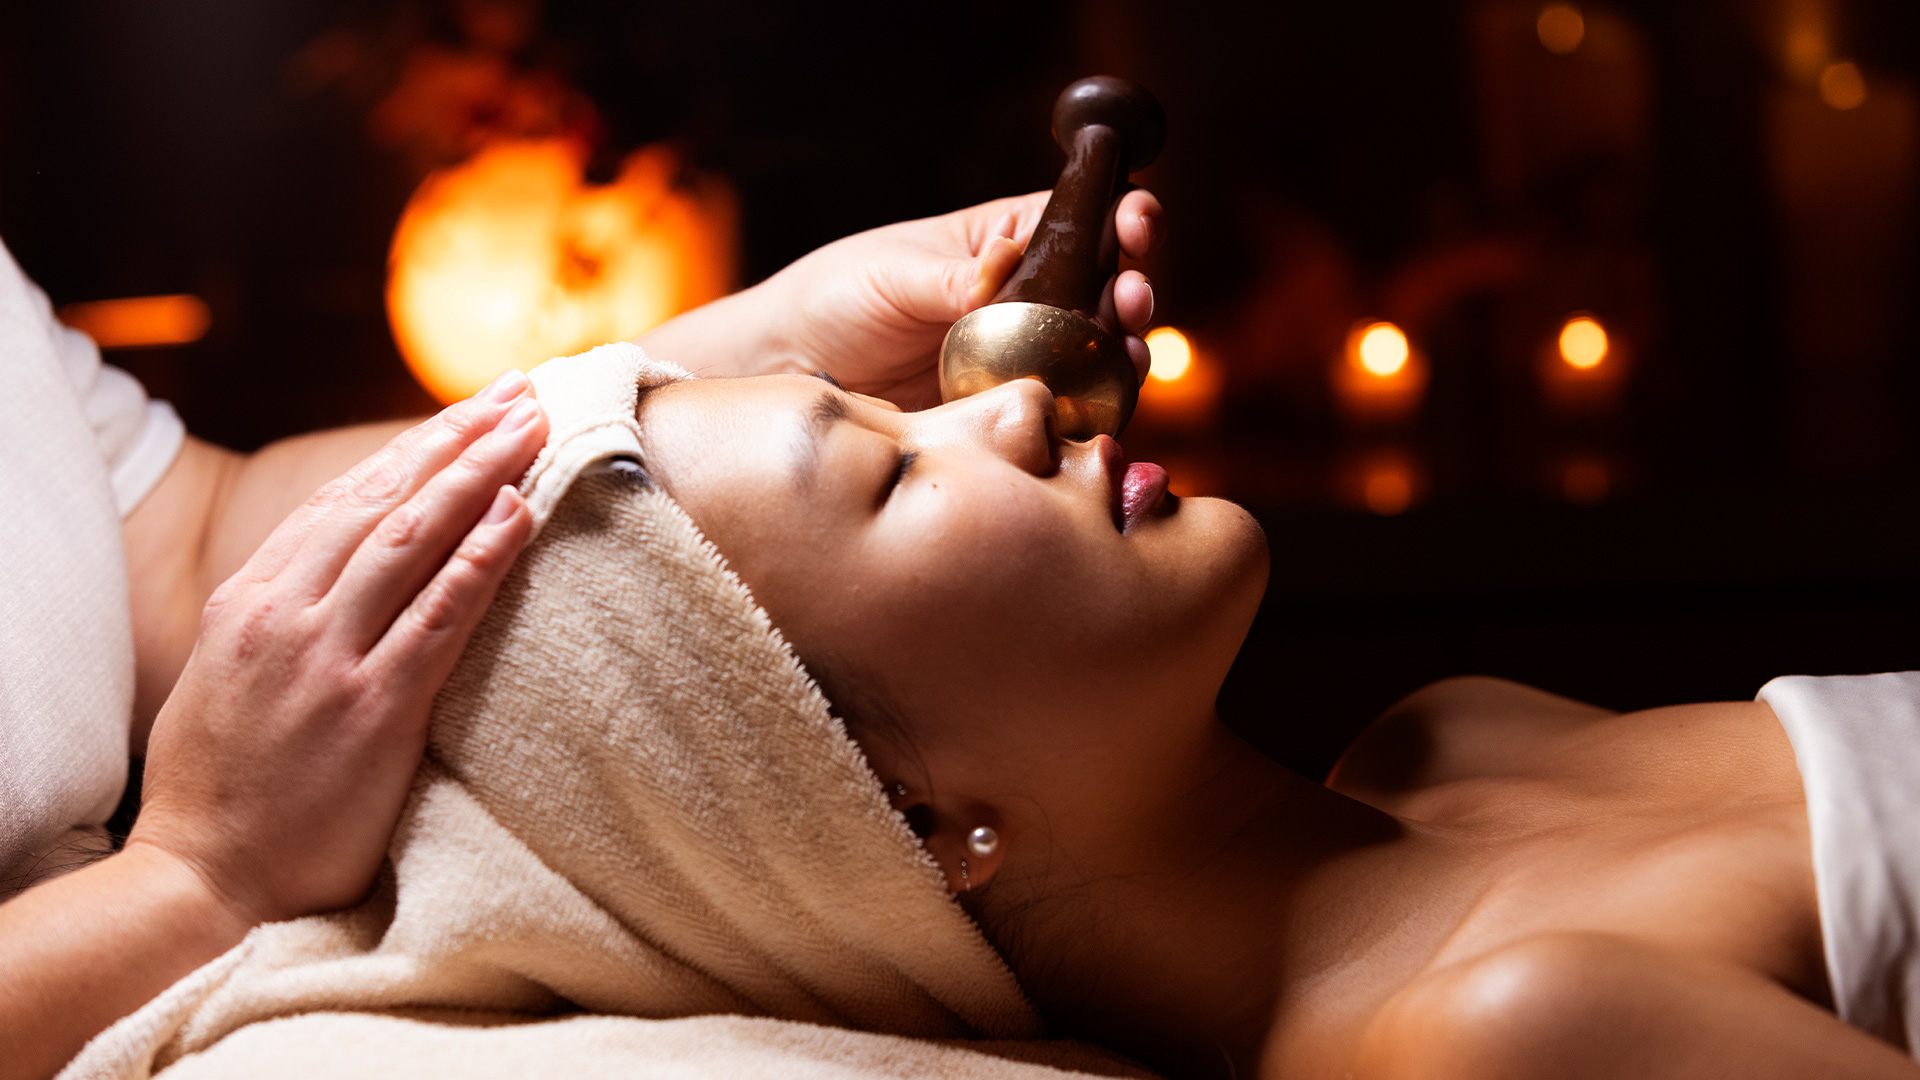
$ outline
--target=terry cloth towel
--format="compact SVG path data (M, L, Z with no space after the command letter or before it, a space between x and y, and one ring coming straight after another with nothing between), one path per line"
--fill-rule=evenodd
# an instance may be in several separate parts
M1920 1029L1920 829L1920 671L1861 676L1776 678L1757 695L1771 706L1791 741L1806 793L1825 959L1839 1017L1914 1054L1914 1036Z
M963 911L781 635L681 509L644 476L634 415L638 388L688 376L628 344L543 364L531 374L553 432L523 485L540 527L435 703L427 754L374 895L352 910L258 928L238 947L95 1039L62 1074L69 1077L460 1074L464 1076L709 1075L895 1076L928 1072L1014 1077L1046 1073L1033 1059L1124 1072L1110 1057L1066 1044L939 1047L931 1039L1034 1040L1040 1025L1007 968Z

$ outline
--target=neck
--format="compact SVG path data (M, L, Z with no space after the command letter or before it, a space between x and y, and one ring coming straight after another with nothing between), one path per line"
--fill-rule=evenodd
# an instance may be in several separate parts
M1280 768L1214 721L1201 726L1181 782L1091 814L1055 813L1052 851L1037 866L1002 876L978 913L1012 961L1034 1003L1062 1033L1107 1044L1178 1075L1254 1075L1264 1045L1279 1020L1290 990L1324 976L1351 958L1355 941L1371 936L1365 924L1379 914L1357 900L1375 889L1405 835L1396 819Z

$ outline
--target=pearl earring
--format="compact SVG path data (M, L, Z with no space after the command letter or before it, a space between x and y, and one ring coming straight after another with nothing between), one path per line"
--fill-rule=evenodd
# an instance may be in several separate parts
M995 830L986 826L975 827L968 835L967 842L968 850L978 857L987 857L992 855L998 850L999 838Z

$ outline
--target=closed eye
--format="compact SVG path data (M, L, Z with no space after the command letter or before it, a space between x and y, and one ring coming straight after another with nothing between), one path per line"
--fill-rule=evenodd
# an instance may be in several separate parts
M897 461L888 486L886 497L890 497L891 493L903 484L919 457L919 453L915 451L906 451L901 454Z

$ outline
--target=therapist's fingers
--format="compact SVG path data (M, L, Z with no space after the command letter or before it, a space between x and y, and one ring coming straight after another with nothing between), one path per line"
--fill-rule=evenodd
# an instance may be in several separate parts
M499 507L498 492L521 477L545 440L548 425L534 398L523 398L497 426L469 446L457 459L427 480L406 502L389 513L355 550L322 603L325 621L334 633L344 635L356 653L368 652L403 610L442 568L490 507Z
M430 581L417 592L368 654L363 670L394 688L400 709L419 705L424 723L424 707L441 686L532 530L532 517L520 495L511 487L501 487L479 524L475 524Z
M234 576L237 583L265 582L283 571L321 523L357 497L356 492L369 486L370 477L388 475L393 463L419 459L422 449L439 444L439 452L429 455L443 464L499 421L513 403L532 389L523 373L510 369L473 397L457 403L394 437L385 447L316 491L272 532Z
M1151 282L1136 270L1127 270L1119 274L1114 282L1112 295L1115 315L1119 325L1124 332L1137 335L1143 333L1151 322L1154 310L1154 298Z
M1143 383L1150 369L1150 353L1144 340L1140 335L1151 318L1152 310L1151 290L1144 277L1136 271L1126 271L1109 281L1102 295L1097 320L1110 331L1117 331L1135 369L1137 381Z
M1135 189L1127 192L1116 208L1115 219L1116 232L1122 251L1128 256L1136 259L1145 258L1157 249L1166 236L1164 207L1153 193L1144 189Z
M510 371L481 393L449 407L431 419L399 435L385 447L322 488L284 523L257 557L263 561L244 572L255 578L270 577L293 599L313 603L326 594L360 543L384 518L482 436L496 427L527 395L529 388L524 375Z
M997 238L1011 239L1020 249L1028 242L1052 193L1044 190L995 200L953 212L946 219L959 228L960 245L968 252L979 255Z
M995 237L987 243L985 250L973 263L970 280L956 314L964 314L986 304L1005 283L1019 262L1022 252L1020 245L1008 237Z

